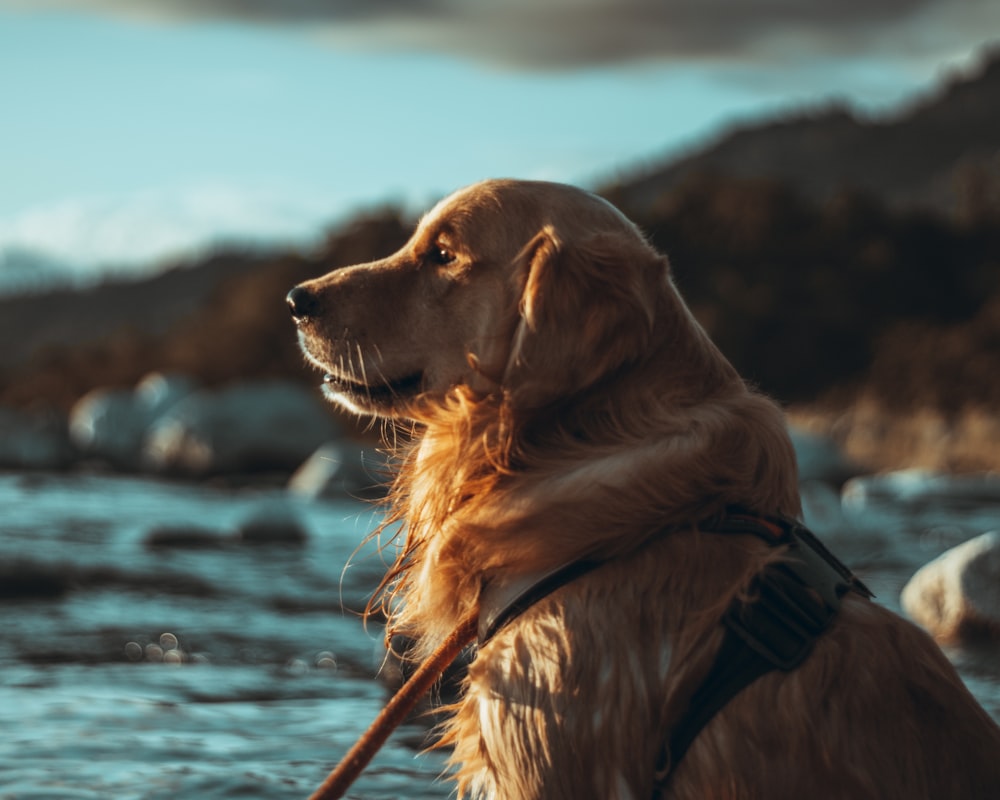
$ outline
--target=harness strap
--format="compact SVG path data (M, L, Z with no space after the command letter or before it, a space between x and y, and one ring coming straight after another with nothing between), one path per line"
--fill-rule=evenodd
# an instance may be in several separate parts
M721 621L726 631L712 667L695 692L680 720L673 726L657 760L655 787L660 792L701 730L731 699L761 676L776 669L790 671L801 665L838 613L843 595L852 590L866 599L874 596L810 531L793 519L776 515L762 515L740 507L731 507L718 517L697 525L701 532L717 534L754 535L774 547L785 547L784 559L768 564L750 583L747 601L735 600ZM567 563L549 572L485 585L481 597L477 644L482 647L507 624L554 591L605 563L591 559Z
M480 613L478 627L478 646L482 647L500 630L535 604L559 588L598 567L605 562L590 560L576 560L541 575L533 573L511 581L496 581L489 583L483 588L480 598Z
M734 508L708 531L722 533L754 534L774 546L787 545L786 560L771 563L751 582L748 602L734 601L722 621L726 631L712 667L694 694L683 716L675 725L658 758L655 788L662 791L673 771L705 725L734 697L758 678L773 670L791 671L803 662L837 615L844 594L851 590L867 598L874 597L869 589L823 546L813 534L794 520L776 516L765 517Z

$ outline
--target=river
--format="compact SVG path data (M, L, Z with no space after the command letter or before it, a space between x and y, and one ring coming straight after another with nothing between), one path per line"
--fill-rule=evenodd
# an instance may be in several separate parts
M379 711L390 692L376 677L383 659L382 630L376 622L365 627L356 614L381 575L385 565L374 544L354 551L378 521L378 510L358 500L306 501L273 486L209 486L96 474L0 474L0 799L13 800L72 798L200 798L306 798ZM909 502L864 485L840 501L817 490L807 494L807 508L828 541L889 606L898 610L898 590L914 570L946 547L1000 523L1000 506ZM428 726L421 719L401 727L351 791L354 798L446 798L450 784L439 780L445 756L422 752ZM994 717L1000 718L1000 660L996 648L948 650L971 689ZM303 539L256 545L236 534L249 519L274 520Z

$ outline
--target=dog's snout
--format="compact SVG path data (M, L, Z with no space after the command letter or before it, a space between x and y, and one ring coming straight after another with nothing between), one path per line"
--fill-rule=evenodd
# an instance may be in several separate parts
M293 318L297 321L302 321L315 316L318 309L318 299L314 293L302 286L296 286L286 295L286 300Z

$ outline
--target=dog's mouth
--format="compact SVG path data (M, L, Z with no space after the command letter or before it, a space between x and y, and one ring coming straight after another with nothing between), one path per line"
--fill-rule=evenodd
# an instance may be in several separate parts
M372 384L359 382L341 375L326 373L323 378L324 392L330 399L364 411L386 411L398 406L404 401L412 399L422 392L423 372L418 372L398 379Z

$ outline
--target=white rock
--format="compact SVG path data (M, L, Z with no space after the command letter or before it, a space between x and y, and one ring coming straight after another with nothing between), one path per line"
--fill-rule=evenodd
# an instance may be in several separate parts
M803 512L803 520L807 527L815 533L822 535L837 535L851 530L851 523L844 517L839 493L826 482L815 480L802 481L799 488Z
M960 509L981 507L985 505L1000 505L1000 474L984 473L965 475L955 475L916 469L911 469L876 475L852 478L844 487L843 494L844 504L859 507L889 503L915 508L932 506Z
M984 635L1000 638L1000 531L992 531L981 535L949 550L919 570L904 587L901 596L902 607L913 619L932 633L937 638L945 641Z
M133 469L138 466L138 454L148 420L136 404L132 390L108 389L97 389L88 393L75 404L70 413L69 425L71 438L76 445L85 455L103 459L120 468Z
M88 456L105 460L118 468L132 470L139 468L142 461L142 447L147 431L157 418L194 389L186 378L152 373L144 378L135 389L97 389L90 392L78 401L71 411L69 421L70 436L77 447Z
M0 468L11 469L62 469L71 465L77 457L77 452L70 439L65 418L58 414L24 412L12 409L0 408Z
M154 372L148 374L136 385L134 393L137 404L145 410L151 421L167 411L180 400L195 391L197 387L191 379L181 375Z
M839 486L849 478L859 473L858 467L850 462L831 438L795 428L790 428L789 432L796 455L800 482L818 481Z
M200 391L183 398L155 421L146 435L143 450L143 464L156 472L197 476L218 473L291 469L300 464L322 443L336 437L337 426L324 404L313 392L289 383L270 382L242 384L217 391Z
M347 441L325 443L310 456L290 478L287 489L294 494L309 499L340 497L346 495L368 497L384 494L388 477L386 457L376 450L363 448Z

